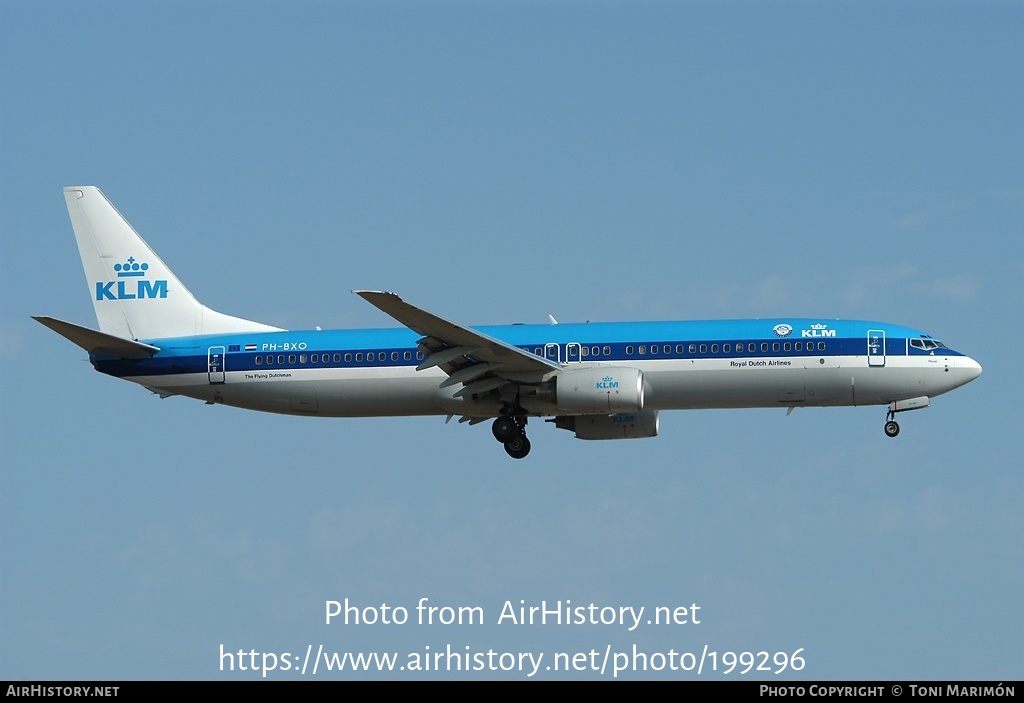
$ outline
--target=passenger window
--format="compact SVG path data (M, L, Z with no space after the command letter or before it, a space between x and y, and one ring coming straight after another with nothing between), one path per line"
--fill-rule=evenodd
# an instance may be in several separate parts
M638 348L638 354L641 355L645 355L646 353L646 345L639 345Z
M817 347L819 351L824 351L826 347L826 343L822 341L817 342Z
M339 353L335 353L333 358L335 363L337 363L341 361L341 356ZM351 356L350 354L346 354L346 361L351 361Z
M685 346L681 344L677 344L679 345L676 345L676 354L679 355L683 355L685 350Z
M629 345L627 345L625 349L627 355L632 355L634 350L633 346Z
M315 363L314 364L319 362L319 355L317 354L312 354L310 358L311 363Z
M581 357L585 357L589 356L589 348L584 346L580 349Z
M802 342L797 341L799 342L795 342L795 350L798 351L802 351Z
M262 357L258 356L256 356L255 359L255 364L257 365L261 365L262 363Z
M299 356L299 362L303 364L307 363L307 355L303 354Z
M701 344L699 348L701 354L706 354L708 348L706 344Z
M398 352L392 352L391 355L391 360L393 361L397 361L399 357L399 356Z
M355 356L355 361L360 363L363 359L363 354L361 353L356 353Z
M411 360L411 352L407 351L405 352L404 353L403 358L406 362L407 361Z
M776 342L775 341L772 345L772 351L776 352L780 351L781 347L780 343Z
M416 354L416 359L421 361L425 358L423 352L419 351Z
M280 364L284 364L285 359L284 355L278 355L277 358L277 363Z
M731 352L731 346L728 342L723 345L723 352L727 354Z
M749 343L748 346L748 352L753 353L756 351L756 344L754 343Z
M651 345L651 354L656 355L659 353L659 347L656 345Z
M604 346L603 349L603 355L608 356L610 356L611 352L610 346Z
M351 363L352 359L352 354L350 353L346 353L344 357L345 362L347 363ZM337 358L337 355L334 356Z
M767 352L769 348L769 347L768 343L764 342L765 343L761 343L761 352Z
M789 342L785 342L784 345L784 351L790 351L791 349L791 343Z
M711 347L711 352L715 354L717 354L719 349L719 345L717 344L712 344Z
M294 364L296 361L296 356L294 355L289 355L288 360L289 364Z

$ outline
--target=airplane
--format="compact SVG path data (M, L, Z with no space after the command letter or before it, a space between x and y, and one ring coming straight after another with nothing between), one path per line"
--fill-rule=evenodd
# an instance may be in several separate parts
M978 362L918 330L888 323L810 318L558 324L552 316L549 324L468 327L445 319L386 291L352 291L400 323L401 328L290 331L214 311L201 304L95 186L65 187L64 194L100 330L42 315L33 318L82 348L97 371L142 385L163 398L180 395L229 406L276 413L327 417L442 416L472 425L490 421L493 436L512 458L524 459L532 448L525 431L529 418L542 418L586 441L656 437L661 410L715 408L808 407L886 405L884 433L891 438L900 434L896 414L929 407L931 399L976 379L983 370Z

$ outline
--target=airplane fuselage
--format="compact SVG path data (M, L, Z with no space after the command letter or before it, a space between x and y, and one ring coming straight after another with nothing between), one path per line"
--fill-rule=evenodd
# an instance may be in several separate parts
M476 330L564 366L631 367L643 372L644 410L719 408L876 405L918 396L935 397L971 380L981 371L977 363L918 331L886 323L816 319L767 319L759 320L518 325L481 327ZM150 358L134 360L92 357L97 370L161 391L259 411L338 417L455 414L492 418L500 408L492 402L455 397L458 386L440 387L447 375L437 367L416 371L424 356L417 346L419 335L407 329L329 330L214 335L159 340L161 351ZM537 397L522 404L531 415L568 414L555 403Z

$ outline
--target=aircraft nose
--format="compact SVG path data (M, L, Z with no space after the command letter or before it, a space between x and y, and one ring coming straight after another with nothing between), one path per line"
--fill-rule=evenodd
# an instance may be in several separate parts
M958 386L971 382L982 374L982 368L980 364L972 358L964 356L956 358L955 369L955 375Z

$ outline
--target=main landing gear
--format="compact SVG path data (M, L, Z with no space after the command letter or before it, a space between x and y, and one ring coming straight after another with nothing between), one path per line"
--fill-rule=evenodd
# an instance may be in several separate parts
M900 426L895 420L895 412L890 409L887 413L884 429L885 434L889 437L896 437L900 431Z
M527 421L525 415L516 415L511 412L495 419L492 425L492 433L497 441L501 442L504 446L505 450L512 458L521 459L529 454L531 447L530 443L525 434L525 426Z

